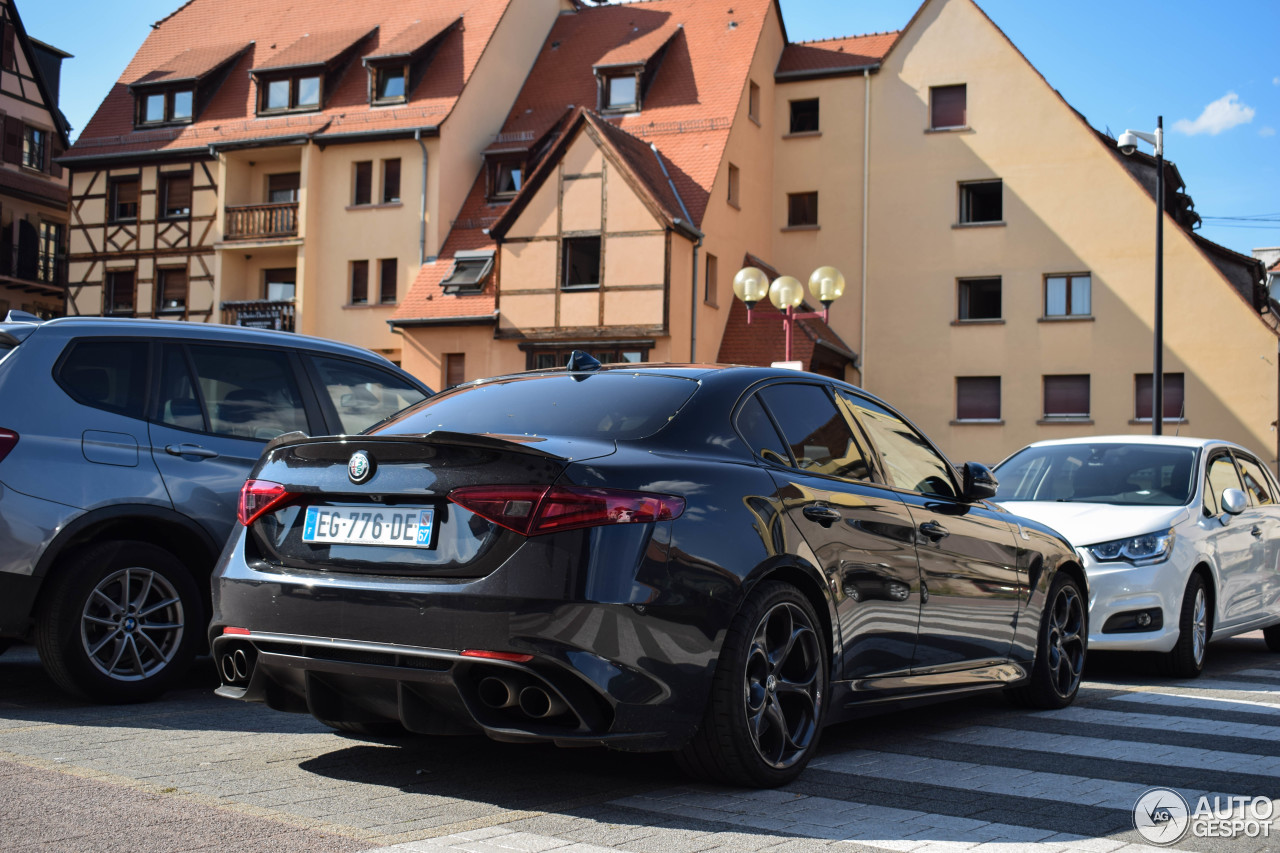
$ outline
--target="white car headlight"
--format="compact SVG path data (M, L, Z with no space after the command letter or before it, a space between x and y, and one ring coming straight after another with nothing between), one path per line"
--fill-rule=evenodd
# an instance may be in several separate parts
M1165 559L1171 551L1176 535L1172 528L1135 537L1096 544L1088 547L1089 551L1098 562L1128 561L1138 565L1149 565Z

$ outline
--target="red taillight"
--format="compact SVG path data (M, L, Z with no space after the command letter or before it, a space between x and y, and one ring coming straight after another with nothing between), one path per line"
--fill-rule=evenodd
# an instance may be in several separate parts
M482 650L467 649L460 652L462 656L495 660L522 663L528 662L533 659L533 655L517 653Z
M17 433L11 430L0 428L0 461L2 461L7 455L17 444L19 437Z
M451 501L476 514L523 535L530 536L566 530L622 523L644 523L672 520L680 516L684 508L683 498L656 494L599 488L528 486L478 486L455 489L448 496Z
M251 633L249 629L238 627L224 627L223 632L224 635L236 635L249 636Z
M292 493L288 492L283 485L274 482L250 479L246 481L241 491L238 508L238 518L243 525L248 526L259 517L293 497Z

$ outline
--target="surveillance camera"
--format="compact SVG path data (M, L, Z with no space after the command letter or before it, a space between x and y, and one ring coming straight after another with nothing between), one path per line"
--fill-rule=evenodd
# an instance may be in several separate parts
M1124 131L1117 141L1117 145L1122 154L1127 156L1133 154L1137 149L1138 140L1135 134L1130 131Z

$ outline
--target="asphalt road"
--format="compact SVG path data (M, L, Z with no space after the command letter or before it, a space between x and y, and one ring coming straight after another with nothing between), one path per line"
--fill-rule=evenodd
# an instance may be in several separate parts
M1275 837L1202 838L1190 832L1174 849L1245 851L1280 847L1280 662L1255 635L1211 645L1208 671L1196 681L1174 681L1150 674L1150 661L1124 656L1094 657L1076 705L1058 712L1025 712L990 695L828 728L820 753L798 783L777 791L735 790L689 783L666 757L496 744L481 737L379 741L341 737L305 716L283 714L213 696L212 664L206 659L184 686L153 705L92 707L67 699L44 677L32 648L17 647L0 656L0 851L157 851L431 851L597 853L610 850L637 853L872 851L1036 850L1099 853L1148 849L1133 824L1134 803L1154 786L1175 789L1195 808L1200 795L1262 797L1235 817L1257 817L1267 803L1276 809Z

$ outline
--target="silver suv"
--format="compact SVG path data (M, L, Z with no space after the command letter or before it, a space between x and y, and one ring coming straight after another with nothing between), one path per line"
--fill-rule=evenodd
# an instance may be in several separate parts
M386 360L357 347L292 334L224 326L132 319L64 318L43 322L13 311L0 324L0 648L16 638L33 640L48 673L61 687L80 696L106 702L141 701L161 693L202 648L208 611L209 573L236 519L239 490L269 440L284 433L354 434L432 393L430 389Z

